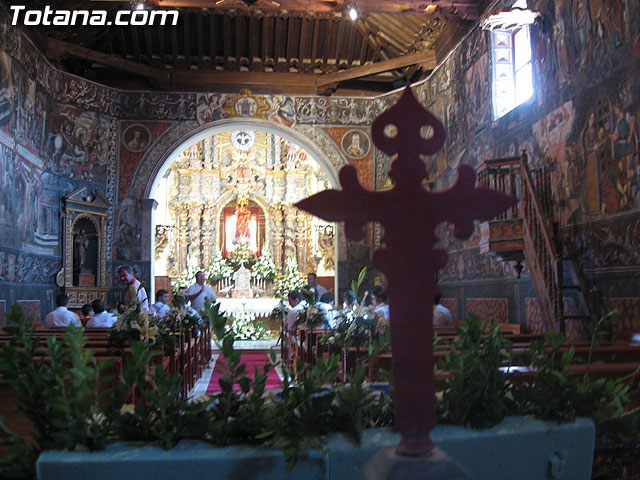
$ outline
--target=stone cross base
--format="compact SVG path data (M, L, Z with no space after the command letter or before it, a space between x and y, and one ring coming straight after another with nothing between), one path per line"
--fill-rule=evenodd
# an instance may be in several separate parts
M369 480L474 480L472 476L452 459L442 450L435 447L427 454L414 457L396 455L396 447L382 449L363 466L363 478Z

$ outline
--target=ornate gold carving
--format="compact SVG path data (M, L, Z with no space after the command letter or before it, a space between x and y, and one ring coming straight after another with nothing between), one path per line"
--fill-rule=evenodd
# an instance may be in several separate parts
M333 270L335 265L335 253L334 249L335 239L335 229L333 225L322 225L318 227L318 248L321 258L324 262L324 268L327 270Z
M177 231L168 241L170 250L167 271L170 276L182 275L186 270L188 252L194 252L204 268L210 263L215 244L224 245L220 228L223 210L226 205L252 201L262 209L264 216L264 241L272 247L276 264L281 265L285 254L295 254L302 270L314 268L314 246L317 242L310 217L292 207L293 203L324 187L326 176L306 151L294 143L269 133L256 131L242 136L236 131L228 131L206 139L182 153L171 167L173 181L170 187L168 207ZM166 252L166 246L159 241L158 246ZM238 139L250 137L251 141L243 142ZM235 100L245 98L246 91ZM237 146L233 145L234 132Z
M175 227L168 225L157 225L155 232L155 257L157 261L159 259L169 243L171 234Z
M97 298L104 298L105 302L108 289L106 267L106 243L107 213L111 205L104 195L97 189L91 195L87 187L82 187L72 192L64 197L63 224L63 254L64 264L56 279L58 285L63 286L64 290L70 297L70 306L78 307ZM86 270L86 275L90 280L84 287L81 276L85 274L84 263L76 261L76 278L74 278L74 228L84 223L90 226L95 236L95 263L91 268ZM85 247L81 232L79 231L75 234L79 244L75 245L77 259L86 257L78 256L85 250L79 251Z

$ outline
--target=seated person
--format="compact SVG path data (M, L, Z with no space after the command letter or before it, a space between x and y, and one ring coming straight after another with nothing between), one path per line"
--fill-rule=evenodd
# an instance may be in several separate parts
M291 332L295 330L295 325L297 313L304 309L304 307L308 305L301 293L297 291L290 291L288 295L288 302L291 308L288 312L284 322L284 330Z
M449 326L453 324L451 312L444 306L440 302L441 298L441 294L437 294L434 298L433 319L433 326Z
M321 285L317 282L317 276L315 272L310 272L308 275L307 279L308 281L308 285L310 285L314 287L317 293L316 301L318 299L324 294L328 292L326 288Z
M91 304L84 304L81 309L81 311L80 320L83 326L86 326L87 322L93 317L94 313L93 309Z
M337 320L336 318L338 313L333 307L334 295L330 293L326 293L321 296L319 303L318 301L316 305L324 311L325 317L326 319L321 328L327 328L332 329L336 327Z
M384 319L388 321L389 317L389 307L387 303L387 296L385 292L385 288L381 286L375 286L372 291L372 302L375 307L374 313L381 315Z
M56 306L58 307L48 314L46 316L44 320L44 328L63 327L70 325L77 327L82 326L79 317L72 311L68 310L69 298L66 294L62 293L56 296Z
M355 294L352 290L348 290L344 293L343 300L343 308L348 308L355 304L357 300Z
M168 304L169 298L169 293L163 289L159 289L156 294L156 302L150 306L150 312L160 318L164 317L170 309Z
M96 298L92 303L94 314L93 318L88 322L86 326L90 328L93 327L111 328L117 320L115 316L105 310L105 307L102 301Z

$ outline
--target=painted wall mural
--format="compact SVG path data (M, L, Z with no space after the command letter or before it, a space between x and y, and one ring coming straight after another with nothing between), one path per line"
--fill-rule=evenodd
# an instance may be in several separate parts
M551 171L553 221L557 222L561 230L571 235L582 257L588 275L597 275L608 291L619 289L634 298L629 286L637 284L612 276L615 269L624 268L627 278L640 278L638 251L640 239L640 80L640 6L638 0L529 0L529 7L543 14L542 20L531 28L535 91L533 99L498 120L493 119L491 111L491 86L485 81L490 78L491 60L489 35L477 27L423 85L417 87L421 100L444 120L448 133L444 170L437 176L436 187L445 188L456 181L455 169L462 163L478 166L486 159L518 155L525 148L533 168L545 166ZM451 295L453 286L464 283L467 296L474 281L489 278L508 278L516 275L512 269L499 267L472 248L474 240L460 242L449 238L446 226L442 231L442 243L450 252L450 261L440 277ZM526 321L533 330L540 330L540 316L528 298L519 298L520 304L525 305ZM570 325L571 330L580 330L578 325Z
M387 174L391 160L374 148L367 133L372 120L397 100L398 92L377 98L313 97L253 95L249 90L234 94L205 93L199 94L141 92L120 92L55 70L22 35L16 35L6 15L0 14L0 250L4 252L2 284L26 281L15 274L19 255L47 265L60 261L60 197L87 182L105 192L115 207L109 216L108 251L121 259L139 260L143 252L131 247L140 243L136 230L147 183L156 173L168 149L186 135L211 122L229 118L256 118L288 126L312 141L337 170L349 161L377 190L391 187ZM496 121L491 113L490 56L488 35L476 27L428 80L415 88L419 99L445 122L449 134L445 147L426 162L434 188L445 188L454 182L459 164L479 165L485 159L517 154L523 148L529 153L532 164L552 167L553 203L561 228L576 230L576 239L590 267L600 273L623 266L638 274L640 183L639 143L640 131L640 17L639 0L529 0L530 7L544 14L541 22L533 26L531 34L536 88L533 100ZM475 239L457 243L444 228L443 244L452 251L450 261L440 279L448 284L515 277L512 267L475 254ZM49 279L32 277L29 281L42 286L39 298L44 299ZM381 230L373 228L370 235L373 243L379 242ZM354 140L354 131L366 133L360 139L360 154ZM43 314L50 305L42 304Z

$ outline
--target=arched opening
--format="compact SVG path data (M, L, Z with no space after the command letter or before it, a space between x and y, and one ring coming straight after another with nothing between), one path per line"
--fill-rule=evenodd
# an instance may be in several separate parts
M146 197L156 201L157 205L152 218L152 281L155 289L192 281L195 270L205 270L214 283L218 282L218 294L231 297L233 289L233 270L237 270L242 251L250 254L242 263L249 267L262 255L267 254L280 271L284 270L288 258L295 258L301 275L314 271L329 290L337 290L337 238L335 225L306 214L292 206L299 200L319 191L338 186L336 170L315 145L296 131L262 121L241 119L217 122L201 129L181 141L157 163L146 187ZM255 288L250 292L252 296L273 295L273 279L260 278L261 272L251 272ZM222 260L232 268L232 273L219 271Z

